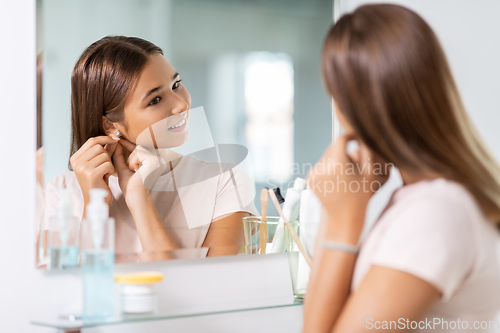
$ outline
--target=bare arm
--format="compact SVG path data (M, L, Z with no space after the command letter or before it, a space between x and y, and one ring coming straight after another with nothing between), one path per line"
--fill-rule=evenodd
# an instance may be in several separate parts
M120 187L123 193L125 200L135 222L138 235L144 252L139 255L140 261L166 260L172 258L171 254L167 252L180 248L176 240L164 226L155 206L151 194L151 190L145 187L139 171L137 172L130 170L135 168L139 168L138 161L129 162L129 166L125 163L122 145L132 145L123 139L116 147L113 155ZM134 146L126 148L132 151Z
M165 228L154 204L152 197L148 194L141 195L140 193L134 196L134 204L129 207L135 222L139 238L144 252L161 252L174 250L180 248L173 236Z
M430 308L440 297L440 292L427 282L407 273L389 268L377 266L372 266L359 288L354 294L350 294L351 284L356 258L354 254L338 251L322 249L318 246L315 257L304 308L304 332L362 332L380 328L383 321L391 321L398 322L399 318L404 318L406 325L406 320L419 320L428 312ZM394 328L401 328L399 324ZM337 238L337 242L343 242Z
M338 251L325 250L315 251L315 254L312 270L308 286L307 295L304 304L304 332L330 332L333 326L340 314L349 296L351 283L356 257L356 255Z
M334 325L332 332L364 332L382 328L384 321L389 325L384 331L393 332L411 330L408 323L412 321L420 321L440 298L441 294L436 288L425 281L413 275L401 271L373 265L357 291L349 297ZM419 328L425 328L424 322L418 322Z
M342 312L349 297L353 273L357 255L337 250L324 250L320 245L325 241L356 246L362 231L365 217L366 208L373 193L369 190L350 191L347 187L327 191L331 186L333 179L350 184L355 183L359 185L374 182L375 177L362 171L348 173L343 170L368 170L365 163L372 163L374 159L364 145L360 145L361 150L349 156L346 151L347 143L355 137L347 135L339 136L336 143L327 149L323 156L311 172L309 176L310 184L324 207L325 215L321 225L314 258L313 266L304 305L304 332L331 332Z
M250 214L245 212L237 212L226 216L211 223L208 233L202 247L208 247L209 251L207 256L215 256L234 255L238 254L240 247L244 244L243 225L242 221L243 217L250 216Z

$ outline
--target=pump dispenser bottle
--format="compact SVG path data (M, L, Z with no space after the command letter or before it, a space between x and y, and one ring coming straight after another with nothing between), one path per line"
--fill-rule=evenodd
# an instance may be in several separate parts
M79 221L73 214L72 204L70 198L68 189L59 189L59 199L56 205L56 214L50 218L49 224L48 243L48 254L49 260L48 262L49 268L66 268L78 266L79 246L79 233L80 225Z
M86 219L82 224L82 256L81 264L83 276L83 321L105 321L113 318L114 288L114 282L113 278L115 257L114 248L114 219L109 217L109 208L105 201L108 194L104 189L92 189L89 191L90 197L90 202L87 206Z

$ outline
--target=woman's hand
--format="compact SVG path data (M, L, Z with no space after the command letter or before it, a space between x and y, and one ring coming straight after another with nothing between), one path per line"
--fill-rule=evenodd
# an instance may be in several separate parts
M140 256L141 260L163 260L172 259L168 251L180 248L176 240L168 231L165 227L162 219L158 213L151 195L151 191L159 176L165 171L167 164L158 156L139 145L136 145L127 140L122 138L116 148L113 157L118 175L118 181L128 207L133 217L141 244L143 248L144 254ZM123 154L123 146L131 152L126 163Z
M356 256L349 252L326 250L321 247L322 241L330 241L357 246L363 227L367 205L374 192L386 181L388 174L384 171L385 164L381 165L371 151L353 135L344 135L339 137L336 143L327 149L323 156L310 172L309 177L309 183L322 204L327 218L322 220L319 231L307 293L304 304L304 332L331 332L349 297L353 273L356 261ZM350 140L357 140L360 149L350 154L346 152L347 145ZM318 311L318 309L327 309L327 311Z
M111 161L111 157L117 146L117 141L107 136L100 136L88 139L80 148L77 152L72 155L70 159L70 163L79 183L83 194L85 207L90 200L89 195L89 190L93 188L103 188L109 193L105 200L109 205L112 199L111 191L108 185L108 179L114 172L114 168Z
M323 228L325 239L355 245L357 244L363 228L366 209L370 198L387 180L389 170L385 170L385 164L380 162L378 158L361 142L357 139L360 149L350 154L346 150L348 142L356 138L351 135L344 135L339 137L336 143L328 148L320 160L311 171L308 177L310 185L321 202L328 217L328 225Z
M136 145L127 140L122 138L115 151L113 157L118 175L119 184L129 208L132 208L137 201L138 196L142 198L149 196L159 176L165 171L167 166L164 160L155 154L146 149L140 145ZM123 146L131 152L126 163L123 154Z

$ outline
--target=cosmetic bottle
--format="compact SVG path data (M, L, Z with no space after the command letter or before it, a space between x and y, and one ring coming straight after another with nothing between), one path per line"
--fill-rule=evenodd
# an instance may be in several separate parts
M293 187L288 189L286 193L285 200L282 210L283 214L288 220L289 223L296 221L299 215L300 201L301 192L303 191L306 185L306 181L301 178L296 178L295 182ZM284 252L286 249L287 244L283 220L280 218L279 222L277 226L273 240L273 244L272 248L271 253Z
M82 258L81 263L83 278L83 320L88 322L99 321L106 321L112 319L114 312L114 276L113 278L115 257L114 248L114 233L115 227L113 218L109 218L109 208L105 201L106 196L108 195L107 191L100 189L92 189L89 191L90 197L90 202L87 206L86 219L82 224Z
M300 208L300 215L299 220L300 224L299 229L299 237L301 242L309 256L313 257L316 240L318 233L321 220L322 206L320 201L308 184L306 189L301 193ZM300 252L298 255L297 282L295 288L295 296L301 296L305 295L311 270L304 257Z
M36 210L38 225L38 250L37 267L42 267L46 265L48 266L48 239L49 227L43 212L45 205L44 191L41 187L37 181L36 192L36 200L37 198L36 206Z
M79 220L73 214L72 205L69 194L68 189L59 189L59 197L55 208L56 212L49 220L48 245L48 264L49 268L66 268L78 266L79 252L79 235L80 227Z

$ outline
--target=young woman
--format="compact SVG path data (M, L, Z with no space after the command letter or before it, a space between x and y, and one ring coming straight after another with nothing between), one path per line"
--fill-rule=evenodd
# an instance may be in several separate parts
M325 154L316 170L335 170L329 173L319 172L311 173L310 180L324 207L326 216L321 227L305 304L304 332L358 332L379 329L394 331L416 329L443 332L467 328L486 331L495 329L495 320L500 310L500 236L497 228L500 218L500 168L479 137L465 111L443 51L434 33L424 20L411 10L395 5L365 5L342 17L330 30L325 41L322 56L323 75L327 90L335 102L336 114L346 132ZM399 169L404 185L394 193L388 205L361 246L359 255L357 245L362 231L367 204L378 184L383 184L386 175L377 175L375 163L391 163ZM344 191L343 187L327 192L323 191L332 180L359 184ZM346 153L346 144L355 139L361 148L353 154ZM356 174L344 170L358 170ZM360 168L349 169L350 164Z
M58 176L47 190L49 194L53 188L66 188L70 190L76 214L85 218L90 188L102 188L108 192L107 202L110 206L110 215L116 219L116 248L117 260L122 255L141 252L145 261L152 255L155 259L168 258L166 251L184 248L209 247L208 256L236 254L243 243L242 217L258 213L253 204L254 186L247 175L240 169L224 169L225 165L202 161L190 156L182 156L169 149L183 144L188 138L188 129L191 101L190 93L181 82L179 74L164 57L161 49L150 42L137 38L116 36L103 38L89 46L83 53L74 68L71 79L72 143L70 163L73 171ZM158 190L154 183L145 185L146 178L159 169L163 172L154 176L163 184ZM141 136L143 142L153 139L154 146L152 150L145 149L140 143ZM48 204L53 207L57 201L54 195ZM145 175L144 169L153 166Z

